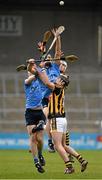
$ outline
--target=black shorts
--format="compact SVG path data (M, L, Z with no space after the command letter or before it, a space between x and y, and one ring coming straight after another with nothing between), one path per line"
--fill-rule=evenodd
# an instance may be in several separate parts
M26 109L25 114L26 126L31 125L36 125L40 122L39 121L43 120L45 124L46 120L46 118L42 110L36 110L30 109Z
M42 100L42 104L43 108L48 107L49 99L50 98L43 98Z

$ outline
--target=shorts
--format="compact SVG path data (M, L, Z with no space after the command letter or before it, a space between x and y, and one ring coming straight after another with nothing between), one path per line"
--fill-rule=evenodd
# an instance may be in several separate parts
M43 109L39 110L28 109L30 108L26 109L25 114L26 126L31 125L36 125L40 122L38 121L42 121L40 120L44 121L44 124L46 122L46 118L42 110Z
M49 99L50 98L43 98L42 100L42 104L43 108L48 107Z
M65 117L60 117L56 118L52 118L51 121L51 132L54 131L65 133L66 133L67 129L67 121Z

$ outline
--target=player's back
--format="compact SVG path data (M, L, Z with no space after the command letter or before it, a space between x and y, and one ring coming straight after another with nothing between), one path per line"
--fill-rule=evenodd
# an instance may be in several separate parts
M65 117L64 102L65 93L64 95L64 89L56 89L51 95L49 105L49 119L56 117Z
M26 99L26 108L33 108L40 107L41 106L42 96L42 95L39 82L38 79L36 79L32 81L31 84L25 84L24 87Z

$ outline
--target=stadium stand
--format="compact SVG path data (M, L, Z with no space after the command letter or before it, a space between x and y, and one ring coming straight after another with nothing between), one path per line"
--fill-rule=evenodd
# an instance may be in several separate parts
M88 74L83 73L77 74L79 73L71 74L71 75L69 87L66 90L66 96L65 101L66 113L69 120L68 123L69 126L71 131L78 132L100 132L102 129L102 74L100 73L86 73ZM0 126L0 131L3 132L25 132L26 130L25 125L24 114L25 108L24 110L25 102L23 84L24 79L25 77L25 73L0 73Z

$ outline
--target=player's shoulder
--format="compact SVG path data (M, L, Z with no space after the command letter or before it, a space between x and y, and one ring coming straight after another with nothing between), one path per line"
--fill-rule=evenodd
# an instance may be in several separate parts
M58 67L59 69L59 64L55 63L57 62L52 62L52 67Z

